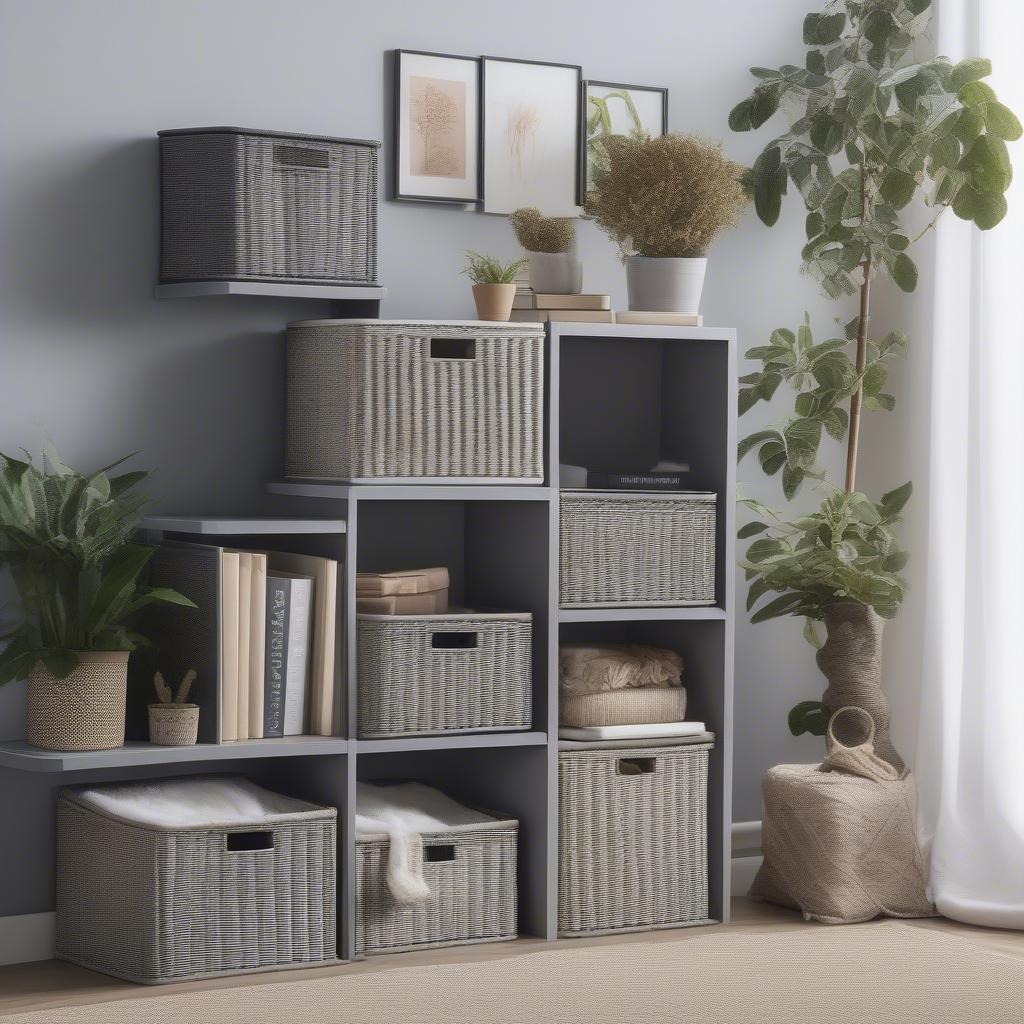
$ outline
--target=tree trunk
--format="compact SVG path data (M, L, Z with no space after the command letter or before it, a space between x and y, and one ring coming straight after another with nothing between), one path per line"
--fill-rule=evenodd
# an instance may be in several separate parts
M883 620L871 607L852 601L838 601L825 608L824 619L828 637L816 656L817 664L830 683L823 696L823 703L834 713L843 707L852 706L862 708L870 714L875 724L875 748L878 755L902 772L905 766L889 737L889 705L881 686L881 665ZM853 743L856 739L843 733L843 717L836 722L836 733L841 741Z

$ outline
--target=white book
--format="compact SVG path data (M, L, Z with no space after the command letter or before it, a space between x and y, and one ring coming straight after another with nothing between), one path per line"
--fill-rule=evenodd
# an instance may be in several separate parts
M250 680L251 604L252 554L245 551L237 552L239 568L238 583L238 673L236 723L236 740L246 740L250 738L249 723Z
M220 628L219 632L220 648L220 739L223 743L237 740L238 679L239 563L238 553L222 550L220 554Z
M285 682L283 725L283 736L304 734L310 655L311 623L313 600L313 580L309 577L292 576L287 637L287 672Z
M248 700L249 722L249 738L254 739L264 738L264 687L266 620L267 554L253 552L252 558L250 613L249 670L249 689Z
M686 722L580 727L560 727L558 731L559 738L586 741L690 736L705 732L705 722Z

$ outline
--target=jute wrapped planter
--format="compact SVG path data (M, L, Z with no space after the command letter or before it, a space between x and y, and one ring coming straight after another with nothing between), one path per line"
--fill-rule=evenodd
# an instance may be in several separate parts
M80 663L65 679L56 679L40 662L28 675L27 739L29 743L45 749L71 751L105 750L120 747L124 742L128 651L103 651L99 652L76 652Z
M190 703L154 703L149 705L149 731L151 743L158 745L175 746L184 746L195 745L197 741L199 717L199 705Z

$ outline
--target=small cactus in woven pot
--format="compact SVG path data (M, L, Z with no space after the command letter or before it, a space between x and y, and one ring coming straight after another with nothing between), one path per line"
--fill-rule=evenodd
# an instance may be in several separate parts
M199 705L187 702L188 693L196 677L195 669L190 669L182 679L175 694L167 684L159 671L154 674L154 685L160 702L149 703L149 726L151 743L159 745L180 746L194 745L198 739Z

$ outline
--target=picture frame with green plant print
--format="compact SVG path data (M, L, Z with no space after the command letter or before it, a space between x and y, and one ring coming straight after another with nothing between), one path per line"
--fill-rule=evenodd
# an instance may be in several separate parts
M578 202L582 205L590 186L595 166L599 166L603 153L601 140L612 135L644 134L650 137L665 135L668 131L668 89L592 80L582 82L580 97L581 104Z

